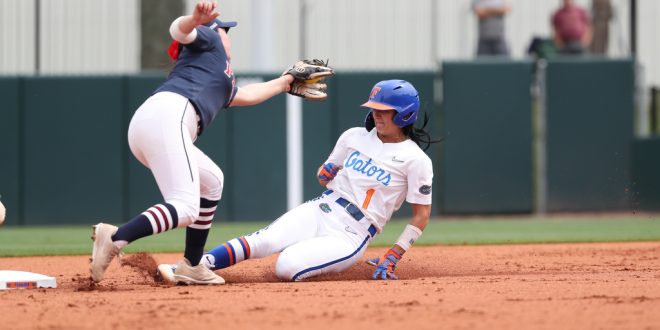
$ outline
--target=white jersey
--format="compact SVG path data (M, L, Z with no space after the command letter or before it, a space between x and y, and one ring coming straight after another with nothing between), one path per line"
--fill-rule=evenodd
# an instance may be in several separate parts
M405 199L409 203L428 205L432 204L432 194L431 189L433 174L432 161L416 143L409 139L399 143L384 143L378 138L376 128L369 131L362 127L356 127L345 131L338 140L326 163L330 162L344 167L326 187L331 189L360 208L363 213L380 232L395 211L399 209Z
M392 215L406 199L409 203L431 205L432 161L411 139L398 143L384 143L376 136L376 128L369 132L364 128L352 128L342 134L327 161L344 167L326 187L334 192L328 192L289 211L267 226L250 235L234 239L214 249L201 259L212 269L223 268L250 258L260 258L281 252L274 268L279 279L298 281L321 274L344 271L361 259L376 233L380 232ZM340 196L360 208L365 217L357 217L343 209L344 203L337 202Z

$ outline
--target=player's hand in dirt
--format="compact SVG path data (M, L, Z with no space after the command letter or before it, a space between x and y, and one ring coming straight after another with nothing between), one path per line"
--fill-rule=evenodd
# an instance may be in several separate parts
M376 266L376 269L372 275L372 279L377 280L386 280L391 279L395 280L399 278L394 272L397 264L402 257L390 248L383 257L379 258L369 259L367 262L368 264Z

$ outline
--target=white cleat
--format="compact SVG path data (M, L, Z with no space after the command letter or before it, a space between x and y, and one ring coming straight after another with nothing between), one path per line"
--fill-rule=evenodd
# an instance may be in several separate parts
M118 227L108 224L100 223L93 226L93 231L92 240L94 241L93 246L92 256L90 264L90 270L92 278L94 282L100 282L103 278L106 270L114 258L119 254L121 249L114 244L111 238L117 231Z
M159 274L165 283L172 284L176 284L176 282L174 278L174 273L178 265L174 264L160 264L157 269Z
M158 266L158 271L165 282L172 284L184 283L185 284L214 285L218 285L225 284L225 280L201 263L193 267L188 260L185 258L176 264L162 264Z

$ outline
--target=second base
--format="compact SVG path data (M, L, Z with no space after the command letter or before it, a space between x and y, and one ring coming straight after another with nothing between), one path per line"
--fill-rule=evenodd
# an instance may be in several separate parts
M13 289L24 289L47 288L55 288L58 286L55 278L40 274L22 271L0 270L0 290Z

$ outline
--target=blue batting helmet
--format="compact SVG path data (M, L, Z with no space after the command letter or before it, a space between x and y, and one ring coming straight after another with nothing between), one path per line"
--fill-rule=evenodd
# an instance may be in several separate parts
M373 87L371 93L367 102L360 106L372 109L367 115L365 119L365 127L370 131L375 126L372 112L375 110L394 110L398 113L394 116L393 121L398 127L402 128L411 125L416 121L419 108L419 98L418 93L414 86L408 82L403 80L386 80L378 83Z

